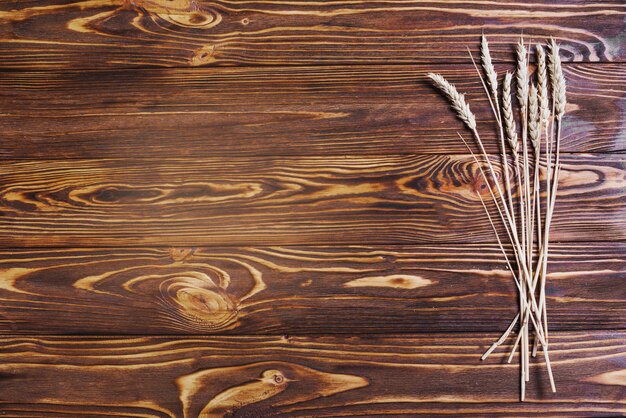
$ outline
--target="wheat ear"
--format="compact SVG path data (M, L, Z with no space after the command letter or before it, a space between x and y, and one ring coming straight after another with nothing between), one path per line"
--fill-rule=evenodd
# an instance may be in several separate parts
M563 73L559 52L559 48L554 39L552 38L550 42L550 52L549 56L551 75L552 91L555 109L555 116L559 121L565 112L566 102L566 82Z
M489 49L488 41L484 34L483 34L481 38L481 64L484 70L491 95L497 108L498 104L498 87L497 74L493 65Z
M516 125L513 113L511 98L511 93L512 73L507 72L504 79L502 97L502 117L504 124L507 140L508 143L512 151L514 160L518 159L519 142L518 141Z
M540 117L539 112L538 91L537 87L533 84L530 88L528 101L529 105L528 123L529 133L529 138L535 154L539 154L540 144Z
M428 76L436 87L442 91L449 100L459 119L463 121L469 129L473 131L476 130L476 125L475 116L471 111L469 105L465 100L464 94L460 94L457 90L455 86L448 82L444 77L439 74L429 73Z
M517 66L516 70L517 92L517 96L518 102L521 108L525 108L527 106L528 94L528 79L527 50L521 38L516 47L516 54Z
M548 124L550 116L548 89L548 79L546 63L546 56L544 48L539 43L536 47L537 65L537 78L538 98L539 102L541 127L544 129Z

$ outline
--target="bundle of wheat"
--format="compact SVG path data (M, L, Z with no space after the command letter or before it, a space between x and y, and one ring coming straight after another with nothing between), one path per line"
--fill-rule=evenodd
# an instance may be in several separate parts
M498 216L492 216L480 193L478 195L519 293L519 311L505 332L482 356L483 361L508 338L517 326L518 332L513 348L508 358L509 363L519 348L521 401L525 398L526 383L529 379L529 366L531 354L535 358L540 345L544 356L552 391L556 391L549 355L548 327L545 291L549 243L549 233L557 193L560 162L561 125L566 103L566 84L559 55L559 48L554 39L550 39L546 63L546 53L541 45L536 45L537 67L535 82L528 74L529 51L521 38L515 49L516 63L515 75L509 72L505 74L499 98L498 76L492 62L487 39L482 36L480 58L484 76L470 55L488 98L496 122L499 135L503 174L501 183L478 132L475 118L463 94L439 74L428 74L434 85L449 99L453 109L471 132L479 150L478 156L459 132L459 137L465 143L485 181L489 184L488 176L496 189L488 188ZM515 92L522 129L517 128L512 99L512 82L514 77L516 82ZM512 257L504 250L507 243L513 248ZM494 224L499 221L503 224L504 234ZM548 83L551 87L552 107L549 100ZM541 180L540 167L543 163L545 174ZM530 345L531 334L534 338L532 349Z

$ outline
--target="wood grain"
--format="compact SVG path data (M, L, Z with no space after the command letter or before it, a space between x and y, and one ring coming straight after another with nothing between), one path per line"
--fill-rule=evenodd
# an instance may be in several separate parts
M0 157L29 159L127 157L189 157L288 155L364 155L467 152L455 132L464 129L439 93L433 89L424 75L429 71L441 72L466 92L479 121L479 127L490 152L498 152L495 128L484 93L473 67L466 65L452 67L443 65L343 67L168 69L121 71L8 72L0 76L0 127L4 135L0 145ZM568 85L568 112L565 117L562 149L566 152L626 152L626 66L619 64L594 65L573 64L564 67ZM500 64L497 68L501 75L512 67Z
M495 242L494 234L487 221L477 193L488 195L488 187L470 156L407 155L378 157L224 158L175 160L90 160L5 162L0 168L0 246L136 246L142 244L154 246L252 245ZM556 241L626 240L625 169L622 156L570 155L562 160L564 164L551 237Z
M517 292L497 245L464 245L455 246L309 247L78 249L11 249L0 252L0 333L38 333L128 335L160 334L338 334L483 331L505 330L515 313ZM626 244L621 243L554 244L548 279L548 304L551 330L604 329L626 329Z
M465 62L467 44L476 43L483 30L498 40L493 46L496 59L513 59L508 45L522 33L532 39L555 36L563 46L566 61L622 61L626 56L623 40L626 9L621 0L592 3L586 1L490 2L471 1L465 3L405 1L343 1L325 2L303 1L268 1L246 2L195 0L100 0L64 1L60 0L28 1L11 0L2 2L1 19L0 66L7 68L86 68L150 66L255 65L412 63L419 62Z
M622 332L591 332L587 333L552 333L551 338L551 361L559 384L557 393L547 393L544 366L539 359L532 364L526 403L517 403L518 366L502 364L507 347L482 364L479 355L497 335L438 335L391 337L270 337L169 339L161 338L106 339L42 338L5 338L0 340L0 411L6 416L125 416L146 417L316 417L401 415L405 416L450 414L456 416L540 414L544 416L614 416L626 413L625 394L626 333Z
M462 2L403 0L274 1L144 0L8 0L0 3L0 398L0 417L290 417L484 415L601 416L626 415L626 135L626 45L626 5L621 1ZM559 392L550 394L541 357L533 363L525 404L519 404L518 366L504 363L511 340L482 364L478 359L514 316L517 295L477 196L488 189L455 133L462 127L424 77L427 71L442 72L468 94L490 152L497 152L488 107L467 56L483 31L489 35L499 72L511 69L511 45L521 33L534 42L552 34L563 47L569 106L564 125L564 165L557 206L547 293L551 355Z

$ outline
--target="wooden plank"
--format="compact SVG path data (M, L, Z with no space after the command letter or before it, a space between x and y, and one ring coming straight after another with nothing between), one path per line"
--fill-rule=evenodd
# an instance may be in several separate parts
M58 0L31 1L11 0L2 2L1 17L0 66L7 68L87 68L149 66L247 65L342 64L371 64L466 61L466 45L475 45L483 30L493 37L495 58L511 60L510 44L523 33L527 38L538 39L555 36L563 46L567 61L622 61L626 56L623 40L626 9L621 0L612 0L596 3L579 0L498 3L474 1L464 3L405 1L369 1L301 2L277 1L238 2L198 0L93 0L74 1Z
M490 152L499 152L490 109L473 67L469 64L453 67L443 65L350 67L167 69L131 71L8 72L0 76L0 127L4 135L0 147L0 157L33 159L125 157L131 155L146 157L198 156L323 155L368 155L422 153L467 153L456 132L463 129L443 98L430 85L426 78L427 71L441 72L466 92ZM568 152L626 152L626 64L572 64L564 67L568 85L568 111L564 120L563 151ZM499 65L500 74L512 67Z
M557 381L557 393L550 393L543 362L539 359L531 365L531 380L527 385L527 403L518 402L518 365L504 365L505 349L481 364L479 356L497 336L468 334L389 337L262 337L173 339L161 338L106 339L94 338L4 338L0 340L0 411L6 416L102 416L209 417L331 416L434 415L505 415L540 414L546 416L614 416L626 413L625 389L626 334L622 332L591 332L587 333L552 333L551 338L551 361Z
M376 157L224 158L149 160L132 159L6 162L0 167L0 247L33 246L181 246L334 244L495 242L494 234L484 214L477 191L489 198L487 187L471 156L408 155ZM598 155L572 155L565 157L551 237L556 241L601 241L626 239L625 169L622 156Z
M67 249L11 249L0 252L0 333L41 333L125 335L166 334L253 334L384 333L505 330L515 313L517 293L497 245L464 245L450 246L409 246L205 248ZM547 290L551 330L626 329L626 243L582 243L578 244L555 244L552 248Z

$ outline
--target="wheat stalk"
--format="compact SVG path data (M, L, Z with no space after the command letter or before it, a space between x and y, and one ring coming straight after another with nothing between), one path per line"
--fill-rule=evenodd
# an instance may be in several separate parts
M533 241L535 228L535 218L538 226L541 222L540 212L538 211L539 199L539 173L541 134L541 125L539 104L538 97L538 88L532 83L529 92L529 104L528 119L529 137L534 153L534 171L533 180L532 199L530 219L530 237L529 250L532 254L534 247ZM539 226L538 232L538 241L541 242L541 230Z
M559 53L559 48L554 39L550 40L548 60L550 64L550 78L552 90L554 122L550 131L550 136L546 131L547 153L547 191L548 197L546 213L546 235L544 238L544 247L541 255L543 264L546 264L548 255L548 234L556 197L556 191L558 187L558 173L560 169L560 148L562 117L565 112L566 98L566 84L562 69ZM554 163L552 160L551 149L554 141ZM543 274L545 277L545 268Z
M538 180L538 166L541 160L540 155L541 130L545 130L546 146L546 159L550 159L550 151L547 143L548 137L548 131L551 112L549 107L548 86L548 79L545 50L541 44L536 44L537 70L537 93L539 105L539 144L536 148L536 171L535 176ZM542 243L541 208L541 201L539 191L539 185L537 181L535 198L537 207L537 228L538 242ZM537 346L537 339L535 339L535 345L533 349L533 356L536 356ZM550 195L548 190L547 195L549 200Z
M522 314L518 314L511 323L511 324L499 340L494 343L490 349L486 351L480 360L486 359L489 354L506 339ZM489 212L481 196L479 195L480 200L490 223L496 235L497 241L502 251L510 271L514 273L509 261ZM519 256L521 251L516 236L512 236L507 229L507 234L513 245L514 243L514 253L518 264L523 263ZM460 133L457 134L466 146L474 159L484 179L487 183L487 178L482 168L475 155ZM520 298L525 292L523 286L529 285L528 278L528 271L524 270L524 276L527 280L525 285L523 285L517 277L513 274L514 281L520 293ZM493 192L490 187L489 190L492 198L496 204L496 208L503 222L506 226L503 213ZM521 397L524 401L525 389L525 376L527 376L527 369L523 363L522 372L522 390ZM489 161L488 157L479 139L477 139L480 145L481 151L488 165L489 169L493 177L493 168ZM534 317L530 317L536 329L539 329L538 337L542 343L545 341L539 327L541 323L536 321ZM544 351L547 366L551 377L551 368L547 351ZM532 308L537 312L538 310L534 297L531 295ZM524 312L524 304L519 312ZM516 342L515 347L519 342L519 337ZM528 319L528 314L525 320L527 324ZM503 200L502 205L506 205ZM513 352L516 352L514 347Z
M459 93L455 86L437 74L428 74L433 84L443 92L458 116L472 133L496 188L497 196L490 186L489 191L509 242L512 246L517 272L515 272L488 207L479 192L479 198L517 288L519 292L519 311L501 337L491 345L481 358L485 359L508 338L517 323L521 326L508 360L511 361L516 350L520 348L521 380L521 400L525 399L526 382L529 378L530 351L529 332L531 322L535 333L535 343L531 353L536 356L537 346L541 344L552 389L556 390L549 356L545 288L547 267L549 232L558 186L558 176L561 168L560 159L560 146L562 118L566 109L566 86L556 42L551 40L548 55L541 45L537 45L537 84L530 83L528 71L528 51L522 40L516 45L515 52L517 66L514 74L506 72L502 86L502 100L498 101L498 79L491 58L487 39L484 35L481 39L480 55L484 78L470 53L471 58L484 88L500 132L500 141L503 165L503 170L507 170L507 154L511 152L519 194L520 223L516 224L510 183L505 173L507 195L504 195L477 129L475 117L463 95ZM542 130L546 141L546 191L545 224L541 224L542 214L539 174ZM512 101L512 87L513 75L516 80L516 93L521 119L521 143L519 138ZM488 184L487 177L480 162L463 137L458 134L472 156L482 176ZM529 146L532 147L534 173L531 179L530 168ZM552 89L553 105L550 111L548 84ZM536 261L533 265L535 251L539 253ZM537 245L535 250L535 225L537 237Z
M552 135L555 137L554 142L554 163L552 166L551 155L548 161L547 173L552 176L547 183L547 188L549 192L549 198L547 204L545 219L544 238L541 256L543 256L542 265L540 270L540 309L541 317L540 319L543 323L543 332L545 341L544 350L544 354L548 349L548 330L545 291L545 287L547 271L547 263L549 251L549 234L558 188L558 179L561 168L560 159L560 148L561 138L562 118L566 110L566 83L562 68L558 46L552 37L549 46L549 53L548 58L550 65L550 72L555 122L553 125ZM550 373L550 382L553 391L556 391L552 375Z
M551 201L551 179L552 175L551 171L551 152L552 144L550 138L550 124L551 112L549 103L548 82L548 75L545 50L541 44L537 44L536 48L537 62L538 95L539 99L541 127L544 132L545 143L546 177L546 203L547 207ZM541 315L544 323L544 332L547 333L547 325L545 299L545 278L547 263L547 259L545 259L541 222L541 201L539 197L539 191L537 191L537 212L538 240L542 245L538 262L537 274L533 281L534 286L536 287L539 275L542 281L540 288L540 307L542 307ZM536 338L532 356L536 356L538 345ZM540 158L536 161L539 162Z
M519 162L519 144L511 101L512 94L511 90L512 74L507 72L505 76L503 88L503 118L508 141L512 151L516 178L519 192L520 206L520 222L521 230L520 232L521 240L518 257L519 260L518 265L527 267L526 244L527 240L525 222L526 205L523 198L522 177ZM528 325L526 313L528 308L526 298L526 284L524 281L520 290L519 304L521 327L515 344L512 353L516 350L518 344L523 335L527 333ZM524 85L528 85L524 81L527 76L524 72L526 68L526 52L522 42L519 43L517 49L518 62L521 56L523 64L518 64L518 69L516 73L516 77L518 86L517 92L518 96L525 93ZM521 381L522 401L525 395L525 383L527 374L526 357L522 352L520 356L522 366ZM525 105L520 109L522 114L525 114ZM524 99L519 102L524 103L528 99ZM523 346L525 346L525 337L523 340ZM525 122L522 120L523 127L525 127ZM523 135L527 132L523 128Z
M526 229L522 236L523 242L527 247L529 240L529 228L528 219L530 216L530 204L527 198L529 196L528 189L528 182L529 174L528 169L529 165L528 156L528 103L529 89L528 62L528 52L522 39L521 38L516 46L516 71L517 97L520 108L521 121L522 125L522 154L523 158L522 165L524 177L522 182L524 189L524 209L521 214L522 218L522 227Z
M532 218L529 180L528 129L528 105L529 95L528 52L521 37L516 47L516 71L517 97L520 108L520 112L522 131L522 174L519 186L521 190L520 195L522 197L520 215L521 230L523 253L525 257L527 266L531 268L532 256L532 232L530 219ZM522 379L521 383L523 396L525 392L525 382L529 380L528 338L529 326L528 322L530 311L525 301L525 295L530 291L524 283L523 293L520 297L520 311L525 313L520 334L521 344Z

